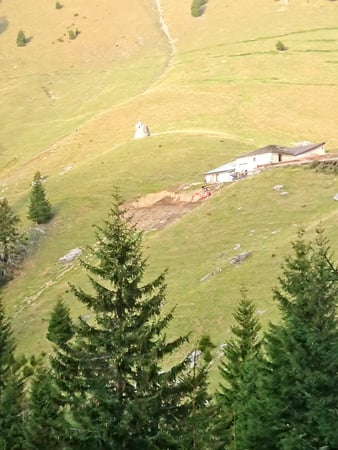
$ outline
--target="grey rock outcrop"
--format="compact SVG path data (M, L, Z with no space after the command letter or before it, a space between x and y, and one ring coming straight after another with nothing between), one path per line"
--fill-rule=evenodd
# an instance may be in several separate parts
M65 264L71 262L79 256L81 255L82 251L80 248L75 248L71 250L70 250L67 254L60 258L59 257L59 262L63 264Z
M251 255L251 253L250 251L246 251L231 258L230 263L230 264L235 265L236 265L240 264Z

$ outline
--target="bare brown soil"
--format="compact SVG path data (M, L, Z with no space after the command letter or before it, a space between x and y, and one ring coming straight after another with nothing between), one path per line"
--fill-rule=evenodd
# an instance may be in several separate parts
M168 190L156 193L149 194L125 205L133 219L138 229L145 231L153 231L162 229L168 225L176 222L183 216L202 204L209 199L201 199L198 194L202 194L203 191L200 185L194 189L189 186L184 186L176 189Z

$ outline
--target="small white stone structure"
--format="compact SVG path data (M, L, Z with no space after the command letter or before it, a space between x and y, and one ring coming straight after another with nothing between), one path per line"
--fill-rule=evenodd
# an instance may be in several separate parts
M142 123L143 122L137 122L135 126L135 128L134 139L138 139L150 136L150 132L148 127L147 125Z

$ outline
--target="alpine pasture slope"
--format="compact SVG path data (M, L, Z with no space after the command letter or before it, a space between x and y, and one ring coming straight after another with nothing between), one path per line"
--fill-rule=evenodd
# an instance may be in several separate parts
M328 151L337 150L338 85L338 3L326 0L291 1L258 0L249 6L245 0L209 0L204 16L191 18L189 0L125 0L113 6L110 0L64 0L62 9L57 10L53 0L3 0L0 4L1 112L0 147L1 169L0 189L22 221L23 230L32 227L26 218L30 182L37 169L46 177L45 188L55 212L53 220L44 226L37 243L31 250L16 278L1 293L11 316L20 352L33 353L50 348L45 336L50 312L58 297L62 297L76 315L85 313L67 290L70 282L85 289L88 283L78 261L64 267L57 260L74 247L84 248L95 243L93 224L100 224L108 211L114 186L118 186L126 200L187 183L203 182L203 173L243 153L268 144L290 145L305 140L315 142L326 141ZM277 282L281 264L299 228L304 227L309 239L321 224L337 253L337 203L331 199L338 191L337 177L300 166L266 171L223 188L188 215L166 228L145 234L144 251L149 260L149 278L168 268L168 291L166 309L176 305L175 318L169 333L176 334L192 331L192 343L203 333L209 333L217 346L227 339L233 311L244 285L257 305L263 324L278 319L270 290ZM152 135L143 140L133 141L134 124L140 120L148 125ZM244 251L252 253L240 267L229 264L230 258ZM16 35L21 28L31 40L26 47L16 47ZM282 183L289 194L282 196L272 189ZM81 31L75 40L68 40L69 29ZM289 48L279 53L275 46L279 39Z

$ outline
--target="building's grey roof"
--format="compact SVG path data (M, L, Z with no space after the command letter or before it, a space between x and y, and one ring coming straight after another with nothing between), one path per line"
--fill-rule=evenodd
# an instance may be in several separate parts
M240 155L238 158L242 158L244 157L251 156L268 153L278 153L285 152L286 149L283 147L276 145L270 145L263 147L248 153Z
M297 156L301 154L316 149L326 143L322 142L318 144L308 143L310 144L300 144L295 147L283 147L276 145L269 145L239 156L238 158L240 158L262 154L269 153L288 154L293 156Z
M315 149L325 144L325 142L322 142L318 144L308 143L310 144L301 144L291 148L286 148L286 149L290 155L297 156L299 155Z
M231 172L235 170L235 162L233 161L219 167L209 171L204 174L204 175L220 173L227 172Z

